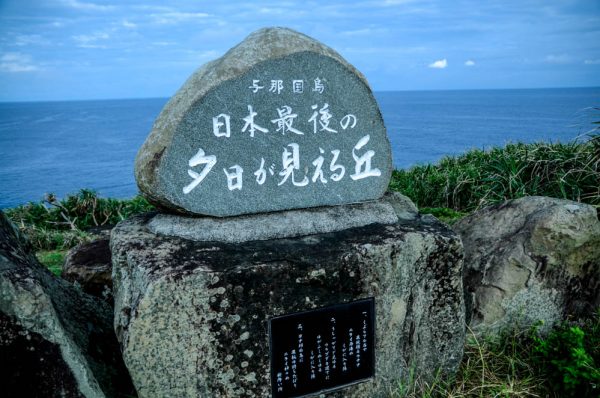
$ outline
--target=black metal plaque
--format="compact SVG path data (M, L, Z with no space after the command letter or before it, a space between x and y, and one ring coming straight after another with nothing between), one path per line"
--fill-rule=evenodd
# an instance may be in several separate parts
M284 315L269 320L272 396L276 398L291 397L299 397L309 394L333 390L363 381L374 376L374 367L375 361L374 350L375 320L374 297L349 303L335 305L299 313Z

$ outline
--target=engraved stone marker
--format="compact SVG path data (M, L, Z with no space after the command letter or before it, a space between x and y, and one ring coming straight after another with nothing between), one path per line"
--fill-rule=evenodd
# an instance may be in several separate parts
M277 398L302 396L313 393L329 391L362 381L374 376L374 346L375 326L374 298L347 303L304 312L277 317L270 320L271 372L272 396Z
M225 216L359 202L381 198L388 185L392 168L390 145L378 106L364 77L333 50L306 36L288 29L274 28L257 31L222 57L205 65L195 72L164 108L136 159L135 170L139 188L153 203L179 212L217 216Z

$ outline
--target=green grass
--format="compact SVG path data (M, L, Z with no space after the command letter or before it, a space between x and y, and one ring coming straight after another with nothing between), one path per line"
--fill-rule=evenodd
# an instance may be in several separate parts
M509 144L502 148L497 147L486 151L476 149L456 157L445 157L438 164L415 166L408 170L394 170L389 190L399 191L409 197L420 208L443 208L462 213L467 213L492 204L519 197L536 195L567 199L587 203L600 208L600 136L596 135L584 142L559 143Z
M62 272L62 268L67 252L66 250L53 250L49 251L38 251L36 254L37 259L44 265L54 274L57 276L60 276Z
M418 210L423 214L430 214L434 216L442 221L447 223L452 224L458 220L466 215L466 213L456 211L448 208L440 207L433 208L427 207L423 207Z
M130 200L120 200L108 198L101 198L92 190L82 189L79 193L68 196L62 200L58 200L54 195L50 194L41 201L36 203L32 202L15 208L5 210L7 215L29 238L36 250L64 250L91 240L92 236L88 231L92 228L112 225L133 215L154 209L143 197L137 196Z
M452 377L445 377L439 373L434 379L425 380L411 374L407 382L399 386L391 395L399 398L434 397L478 398L497 397L586 397L599 396L600 388L600 315L597 314L594 318L578 322L568 322L557 327L547 337L540 337L535 329L524 332L517 329L509 330L493 338L480 338L471 332L465 347L465 353L457 373Z

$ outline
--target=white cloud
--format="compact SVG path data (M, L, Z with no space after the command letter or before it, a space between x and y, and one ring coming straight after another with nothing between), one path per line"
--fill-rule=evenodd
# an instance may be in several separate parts
M584 61L584 64L589 65L599 65L600 63L600 59L588 59Z
M123 20L121 24L122 26L126 28L133 29L137 28L137 24L131 22L127 20Z
M202 19L206 18L210 16L210 14L198 12L199 13L179 12L164 12L166 13L151 14L151 16L157 24L175 24L196 19Z
M32 63L31 56L22 53L12 52L3 54L0 58L0 70L6 72L14 73L38 71L40 68Z
M569 63L573 60L568 55L564 54L557 55L551 54L546 56L544 60L546 63L559 64L564 64Z
M474 66L475 64L476 63L472 60L468 60L466 61L465 61L464 65L470 67L470 66Z
M150 43L155 46L172 46L176 44L175 42L165 41L158 41Z
M414 2L414 0L384 0L382 3L382 5L387 6L391 6L405 4Z
M366 27L361 29L341 31L343 32L340 33L345 36L368 36L379 35L384 34L388 32L388 28L372 27Z
M290 11L283 8L273 7L262 7L258 9L258 12L262 14L282 15L283 15Z
M443 60L438 60L428 65L430 68L442 69L446 68L448 64L447 59L441 59Z
M342 35L349 36L356 36L367 35L371 34L372 30L373 29L367 28L363 28L365 29L361 29L345 31L341 32Z
M115 9L115 6L111 5L100 5L93 3L83 2L76 0L63 0L62 3L67 6L78 10L89 11L109 11Z
M365 47L346 47L342 49L344 53L365 54L374 54L390 56L396 55L415 54L421 54L427 51L429 49L426 47L384 47L367 46Z
M77 42L77 46L83 48L106 48L106 46L98 43L98 41L106 40L110 38L109 34L105 32L96 32L89 35L76 35L71 37Z
M162 12L170 12L174 11L174 9L170 7L163 6L145 5L134 5L136 6L131 6L135 9L147 11Z
M37 45L42 45L49 44L48 40L44 39L42 36L35 34L33 35L20 35L16 36L15 40L14 45L18 46Z

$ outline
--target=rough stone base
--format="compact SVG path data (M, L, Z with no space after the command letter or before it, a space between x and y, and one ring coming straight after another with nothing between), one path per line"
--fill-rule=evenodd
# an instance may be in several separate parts
M147 214L120 223L111 234L115 303L115 328L122 347L125 361L140 397L185 396L228 397L249 396L270 397L268 322L270 317L371 297L376 299L376 376L372 381L349 387L331 396L364 397L387 396L397 388L398 381L407 378L410 366L425 377L439 370L453 372L461 360L465 335L462 281L462 244L453 232L431 218L421 218L402 197L387 198L400 216L398 222L388 225L376 224L329 233L282 239L238 243L202 242L152 233L147 226L156 214Z

